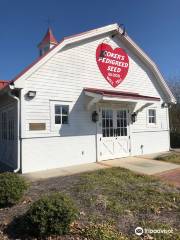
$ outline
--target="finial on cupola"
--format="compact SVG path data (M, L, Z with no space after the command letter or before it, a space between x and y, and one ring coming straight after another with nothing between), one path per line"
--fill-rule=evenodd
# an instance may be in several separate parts
M53 47L57 45L58 43L52 32L51 28L49 27L43 39L42 40L38 45L40 56L44 55L47 52Z

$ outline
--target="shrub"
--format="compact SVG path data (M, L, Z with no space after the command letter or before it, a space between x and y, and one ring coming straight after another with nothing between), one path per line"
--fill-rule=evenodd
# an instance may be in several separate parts
M70 226L73 221L77 218L78 214L78 212L74 204L70 198L60 193L54 193L48 196L45 196L33 203L29 210L27 212L24 217L25 228L28 233L33 236L42 237L53 235L63 235L69 232Z
M80 235L81 235L87 239L96 240L127 240L128 238L117 231L117 229L108 223L98 224L91 223L82 229L81 230Z
M18 202L22 197L24 193L27 189L28 185L24 178L14 173L1 173L0 176L0 207L6 207L11 206Z

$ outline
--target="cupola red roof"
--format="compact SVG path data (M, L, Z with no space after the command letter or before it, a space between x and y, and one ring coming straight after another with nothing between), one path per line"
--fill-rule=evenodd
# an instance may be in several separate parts
M44 37L41 42L40 42L38 46L40 47L41 46L48 44L52 44L57 45L58 43L58 42L54 36L52 32L51 28L48 28L48 29Z

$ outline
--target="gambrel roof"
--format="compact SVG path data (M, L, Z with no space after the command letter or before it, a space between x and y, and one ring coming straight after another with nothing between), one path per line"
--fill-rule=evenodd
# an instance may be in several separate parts
M11 81L11 83L14 82L15 87L19 88L23 88L24 86L24 80L28 77L42 65L46 62L51 58L59 51L64 47L68 45L73 43L77 43L87 39L108 33L114 35L114 34L130 48L148 67L153 73L166 98L166 102L171 103L176 103L176 100L156 65L140 47L125 33L123 35L123 31L119 25L115 23L104 27L99 28L89 31L78 34L72 36L66 37L48 52L44 55L40 57L34 62L26 68Z

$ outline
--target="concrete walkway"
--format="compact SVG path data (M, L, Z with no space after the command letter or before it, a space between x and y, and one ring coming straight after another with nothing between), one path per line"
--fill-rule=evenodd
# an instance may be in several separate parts
M175 164L161 161L152 160L148 158L132 157L127 157L129 158L125 158L105 161L105 165L106 164L113 167L121 167L126 168L135 172L148 175L152 175L166 171L167 171L179 168L180 166L180 165Z
M180 168L180 165L178 165L161 161L152 160L147 158L135 157L126 157L128 158L123 158L105 161L104 161L97 163L83 164L81 165L62 168L37 172L33 173L24 174L25 177L32 181L54 177L71 175L102 169L114 167L120 167L128 169L138 173L150 175L152 175L179 168Z
M88 164L84 164L73 166L60 168L48 170L34 172L32 173L23 174L26 178L32 181L36 181L37 180L51 178L56 177L73 175L82 173L87 172L89 172L101 169L108 168L108 166L104 166L97 163L90 163Z

